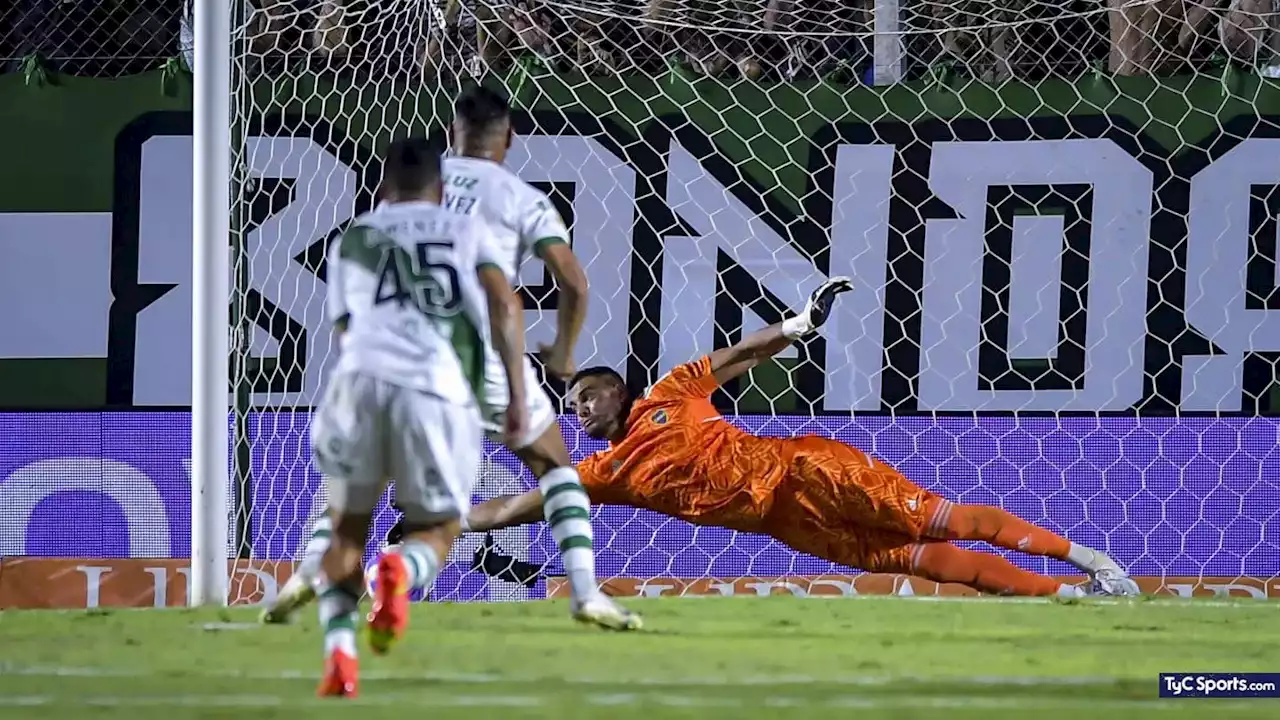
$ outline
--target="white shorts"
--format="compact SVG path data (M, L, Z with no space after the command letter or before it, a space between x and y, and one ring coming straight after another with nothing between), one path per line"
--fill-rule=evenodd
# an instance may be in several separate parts
M527 398L526 403L528 430L511 449L516 450L530 446L557 421L556 408L543 389L528 357L522 360ZM494 442L503 442L503 422L508 400L507 378L500 364L495 368L492 362L486 365L483 390L484 403L488 410L483 429Z
M395 502L411 524L434 524L466 515L482 454L482 435L479 413L475 407L462 407L427 393L402 387L357 372L333 376L311 424L312 453L317 468L325 475L329 507L337 513L372 514L388 479L395 482Z

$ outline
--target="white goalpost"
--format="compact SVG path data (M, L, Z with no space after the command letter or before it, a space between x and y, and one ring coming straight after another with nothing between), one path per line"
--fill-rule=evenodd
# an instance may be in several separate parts
M224 0L196 0L194 7L194 103L193 112L192 349L191 570L188 601L191 606L228 605L229 411L230 256L231 166L231 51L233 43L231 3Z

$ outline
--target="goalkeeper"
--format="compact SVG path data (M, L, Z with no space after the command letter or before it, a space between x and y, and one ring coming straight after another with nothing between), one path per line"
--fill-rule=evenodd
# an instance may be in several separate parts
M895 469L844 443L821 437L774 438L751 435L723 420L708 399L719 385L743 374L825 323L835 295L850 289L849 279L833 278L814 291L803 313L750 335L737 344L676 368L641 397L632 397L619 374L605 367L580 370L570 382L569 399L587 436L610 441L610 448L592 455L577 467L592 502L645 508L694 523L772 536L795 550L870 572L911 574L941 583L959 583L989 594L1038 596L1081 596L1087 591L1017 567L1000 556L959 548L948 541L985 541L996 546L1064 560L1090 576L1089 595L1137 595L1137 585L1104 553L1079 545L995 507L954 503L914 484ZM482 532L540 520L544 501L538 489L523 494L499 497L472 507L463 528Z

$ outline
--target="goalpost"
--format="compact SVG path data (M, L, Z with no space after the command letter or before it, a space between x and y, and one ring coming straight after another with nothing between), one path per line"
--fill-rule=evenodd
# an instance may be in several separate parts
M1274 415L1280 408L1275 368L1280 336L1271 331L1280 158L1272 116L1280 114L1280 94L1254 59L1226 62L1178 46L1137 48L1148 68L1178 61L1179 78L1119 77L1106 71L1115 21L1158 9L1153 3L1071 4L883 0L843 3L546 0L532 16L473 2L440 33L444 2L325 0L302 12L290 3L264 2L248 13L196 2L196 190L193 317L192 603L255 602L289 571L324 500L309 457L308 426L333 351L323 316L325 248L349 220L374 205L379 153L393 137L443 131L457 87L477 74L512 96L518 137L507 165L550 195L568 222L593 290L578 365L610 365L638 385L801 306L810 289L831 274L857 278L822 334L715 396L725 416L754 432L835 436L885 459L920 484L960 501L998 505L1128 563L1147 591L1275 593L1280 572ZM622 594L932 592L925 585L877 584L764 539L622 508L601 508L595 518L599 575ZM461 540L432 595L447 600L529 599L556 594L559 559L544 527L498 532L496 555L511 573L470 567L483 538ZM530 345L551 339L554 285L535 261L520 275ZM489 443L476 500L535 486L513 456ZM575 460L599 448L563 416ZM1056 574L1065 568L1013 554L1021 566ZM377 539L394 519L384 501L375 520Z
M230 314L231 294L229 258L231 246L231 59L233 42L231 1L196 0L193 13L194 63L193 121L192 336L192 484L190 605L226 605L230 599L228 590L228 512L230 501L228 398Z

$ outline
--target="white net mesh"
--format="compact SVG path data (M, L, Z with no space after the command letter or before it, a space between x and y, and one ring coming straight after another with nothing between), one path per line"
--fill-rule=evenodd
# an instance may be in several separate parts
M592 286L590 317L577 362L613 366L638 386L797 307L820 279L838 273L858 278L825 332L714 396L727 418L764 434L813 433L836 437L878 455L918 483L958 501L994 504L1118 557L1150 588L1235 587L1273 594L1280 571L1275 368L1280 339L1273 311L1280 173L1280 93L1274 85L1277 11L1269 0L1202 2L865 1L423 2L412 0L259 0L238 10L233 132L237 182L232 378L235 395L233 554L282 577L303 543L322 483L310 465L306 430L332 353L322 315L326 242L373 202L380 151L396 136L442 132L458 87L476 79L508 91L518 112L511 168L550 194L567 221ZM845 591L850 571L762 538L685 524L633 508L602 508L595 519L600 574L619 591L766 591L782 578L815 592ZM159 67L184 49L177 7L158 2L135 11L28 0L1 21L0 57L32 83L61 74L122 75ZM464 540L433 594L442 599L537 597L554 591L559 562L541 525L500 532L484 573L470 569L480 538ZM182 405L166 383L186 370L147 348L181 344L183 309L168 296L139 314L131 397L113 396L115 405ZM139 147L140 182L181 176L190 141L178 100L122 103L121 117L159 109L123 145ZM156 283L161 241L182 225L144 195L139 204L139 284ZM555 287L536 263L521 273L531 343L551 339ZM492 448L477 500L534 484L510 455ZM234 600L258 600L260 582L241 573L232 582ZM564 420L575 458L599 448ZM1019 565L1053 573L1062 567L1015 555ZM393 521L389 510L378 515L378 535Z
M357 3L267 4L249 17L240 77L271 77L241 86L246 233L241 257L243 342L236 386L252 389L252 409L243 413L244 545L255 558L286 559L300 547L320 482L307 465L306 414L288 410L314 402L327 360L319 263L326 239L372 202L378 152L391 137L442 130L458 85L475 78L505 88L520 110L510 166L557 201L592 284L592 310L578 362L611 365L638 385L780 316L829 273L859 278L823 335L717 393L716 403L740 425L765 434L827 434L875 453L930 489L964 502L995 504L1124 560L1148 585L1180 592L1199 583L1264 586L1280 572L1274 515L1280 493L1267 472L1276 430L1270 419L1274 352L1280 345L1266 318L1275 269L1270 124L1256 115L1273 91L1264 81L1272 39L1270 8L1239 2L1216 13L1175 15L1181 4L1143 1L1112 10L1092 3L986 2L771 3L654 1L647 3ZM641 510L609 507L596 514L599 572L617 592L767 592L785 580L792 591L833 592L855 587L849 570L758 537L689 525ZM537 526L500 532L481 573L470 566L480 538L465 539L433 593L439 599L535 597L556 592L557 560L548 532ZM551 338L555 294L541 266L521 274L531 342ZM534 482L509 454L492 447L478 498L524 490ZM576 457L599 449L564 420ZM1024 566L1052 573L1063 569L1040 559L1014 558ZM1195 72L1176 81L1112 76ZM1240 110L1204 114L1206 97Z

